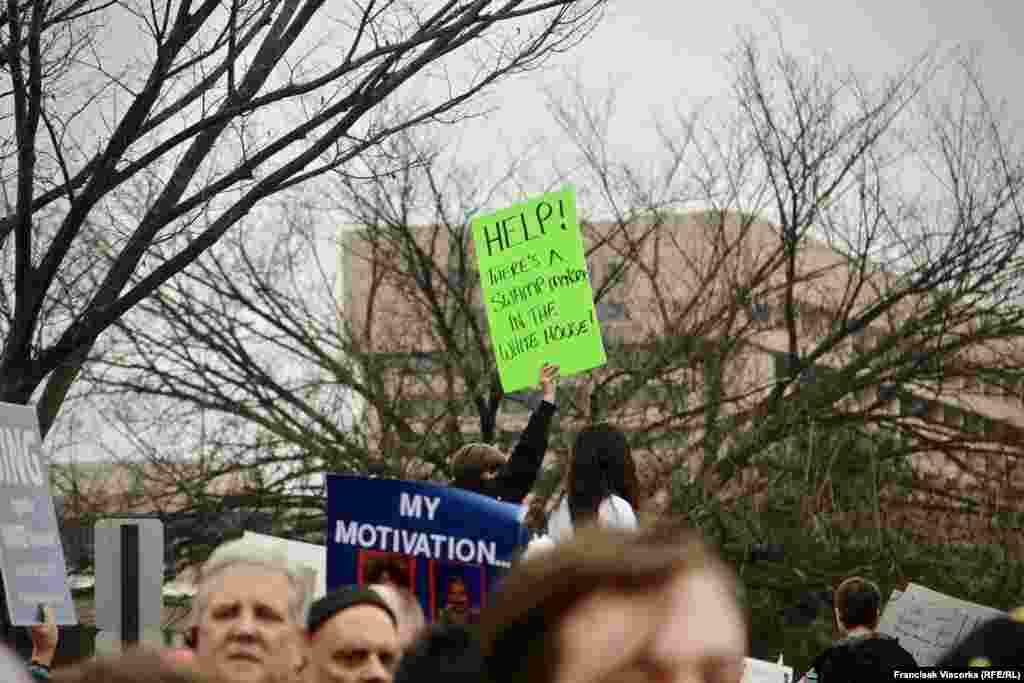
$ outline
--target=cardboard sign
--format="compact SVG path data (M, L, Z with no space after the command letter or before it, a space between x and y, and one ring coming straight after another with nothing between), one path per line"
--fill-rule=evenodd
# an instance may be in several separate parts
M910 582L904 591L895 591L883 610L877 631L897 638L902 646L911 653L919 666L927 667L936 665L939 660L983 622L993 618L1005 617L1006 613L995 609L955 598Z
M7 608L12 625L23 626L41 623L39 605L51 606L57 625L77 625L77 617L68 582L65 560L49 485L48 471L41 450L41 440L35 409L28 406L0 402L0 571L3 575Z
M526 535L518 520L519 507L460 489L415 482L328 474L327 591L346 585L373 583L385 566L391 580L410 589L417 595L429 622L474 623L521 546L525 545Z
M326 594L326 547L321 545L313 544L281 538L249 531L245 531L242 537L242 541L255 547L265 549L269 552L278 552L287 556L290 562L308 571L313 596L315 600Z
M793 683L793 671L791 667L776 663L755 659L749 657L745 659L742 683Z
M580 228L577 220L574 188L568 187L561 192L549 193L492 214L475 218L471 224L491 338L504 392L514 392L534 385L543 362L558 364L562 375L568 376L606 364L606 355L596 314Z

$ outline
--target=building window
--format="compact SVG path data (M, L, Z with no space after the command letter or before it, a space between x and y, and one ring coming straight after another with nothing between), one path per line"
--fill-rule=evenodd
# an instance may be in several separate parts
M439 359L435 358L432 354L424 352L415 352L409 355L408 364L409 369L416 372L435 372L441 369L443 365Z
M777 381L788 379L794 374L799 367L800 363L799 356L795 354L779 352L773 354L775 369L775 377Z
M464 288L465 280L463 273L457 266L449 266L447 273L448 284L450 289L452 292L461 294Z
M607 302L603 301L597 303L596 308L597 317L600 322L604 322L624 319L626 316L626 308L624 304L616 302Z
M900 398L900 415L906 417L925 418L929 412L929 405L927 400L915 396L905 395Z
M751 304L750 315L751 322L767 325L771 323L771 310L770 305L766 302L760 301L756 301Z

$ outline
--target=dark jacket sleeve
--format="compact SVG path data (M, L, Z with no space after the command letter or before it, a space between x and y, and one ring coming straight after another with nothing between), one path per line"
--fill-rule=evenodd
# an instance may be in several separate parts
M493 490L489 494L505 502L520 503L532 489L543 461L548 446L549 430L557 406L542 400L533 412L508 461L493 481Z

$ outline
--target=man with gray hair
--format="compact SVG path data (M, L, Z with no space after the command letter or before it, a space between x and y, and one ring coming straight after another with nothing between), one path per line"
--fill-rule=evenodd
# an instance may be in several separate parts
M189 636L190 645L195 651L195 666L211 683L293 683L300 680L306 659L305 641L303 631L312 591L311 580L282 556L240 540L227 543L217 549L202 568L193 605L193 624Z

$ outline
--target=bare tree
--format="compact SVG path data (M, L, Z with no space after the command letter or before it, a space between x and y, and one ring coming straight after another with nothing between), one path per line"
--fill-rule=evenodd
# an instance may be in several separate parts
M665 162L650 173L620 162L608 142L611 107L575 92L575 100L552 99L552 112L580 153L578 164L550 184L570 179L579 187L593 288L602 317L610 364L581 378L560 400L561 427L607 418L629 428L652 493L666 492L669 511L688 515L738 561L748 562L750 548L771 539L787 544L791 559L754 580L776 596L827 586L833 574L861 567L891 581L904 571L989 603L1024 576L1011 564L970 588L950 577L975 575L996 549L1019 553L1019 428L998 404L1020 399L1019 290L1021 159L996 108L990 105L969 60L945 62L929 56L874 87L832 67L767 53L749 40L735 53L735 96L724 111L700 111L664 128ZM288 487L319 472L358 470L380 456L392 474L409 477L444 471L446 455L473 431L497 441L502 412L512 407L495 374L467 232L467 214L507 203L517 172L500 179L446 162L446 144L410 135L392 136L378 154L361 156L359 173L342 174L316 207L336 209L363 229L346 238L347 256L360 265L360 297L338 315L327 276L320 276L321 310L311 310L313 287L301 279L321 271L294 246L258 249L241 235L204 258L125 326L94 379L113 395L155 396L170 410L226 415L204 456L214 472L282 468L253 488L296 508L320 489ZM370 429L334 429L345 412L319 396L329 390L360 398ZM266 344L291 357L290 363L266 361ZM927 555L939 539L947 544L940 561ZM779 630L774 611L758 628ZM989 544L960 553L953 543Z
M467 115L470 102L505 76L531 68L582 39L599 18L604 2L563 0L533 2L327 3L322 0L265 0L133 2L31 0L6 4L2 61L10 84L4 93L3 182L6 212L0 223L0 245L4 250L1 304L5 341L0 362L0 400L24 403L36 398L42 433L48 432L73 382L103 331L211 247L266 198L329 172L344 172L351 161L409 126ZM395 93L442 76L446 87L432 90L412 107L393 107ZM469 65L461 69L452 59L463 56Z
M323 472L377 472L410 478L447 474L447 455L466 438L459 429L444 428L473 414L485 439L495 438L500 390L489 354L486 323L471 295L475 269L464 252L449 259L449 235L468 235L467 216L485 205L503 181L480 185L481 176L440 156L440 139L403 131L382 144L382 154L363 157L362 182L342 173L320 198L310 193L284 195L275 210L244 220L279 225L273 233L229 235L114 326L105 354L87 367L82 398L98 408L129 444L111 456L148 469L147 481L172 507L153 497L153 507L175 515L217 506L224 497L244 495L246 507L275 511L277 524L291 533L322 534ZM366 281L366 296L340 296L336 261L341 253ZM401 216L433 212L436 219L420 229L387 213L389 200L401 201ZM402 329L416 330L421 337L396 339L391 353L375 336ZM362 227L338 236L335 221L324 235L323 222L341 214ZM208 482L238 474L245 479L235 489L211 490Z
M734 107L715 120L689 115L663 143L673 154L667 169L682 168L676 201L713 207L706 220L689 226L690 236L647 235L646 257L627 261L633 272L625 307L679 310L679 315L643 316L654 328L640 344L633 329L618 340L621 361L594 375L591 399L604 404L603 415L629 424L631 392L642 385L661 349L675 349L678 368L691 370L671 383L684 393L679 407L648 414L631 437L658 458L649 470L653 482L670 482L669 512L688 516L742 567L748 588L757 596L756 636L788 652L807 651L807 632L788 637L779 603L830 586L834 577L865 572L892 583L908 577L1003 608L1022 584L1020 407L1021 263L1023 158L1001 111L990 101L969 57L943 61L929 55L875 86L825 63L801 61L746 39L735 54ZM575 137L595 195L612 215L622 215L640 189L661 185L604 157L606 105L559 100L554 108L566 132ZM751 564L768 542L785 547L785 561ZM734 254L715 263L693 254L724 253L716 244L733 244ZM676 264L672 277L650 278L648 270L656 264ZM752 367L757 357L772 359L767 369Z

